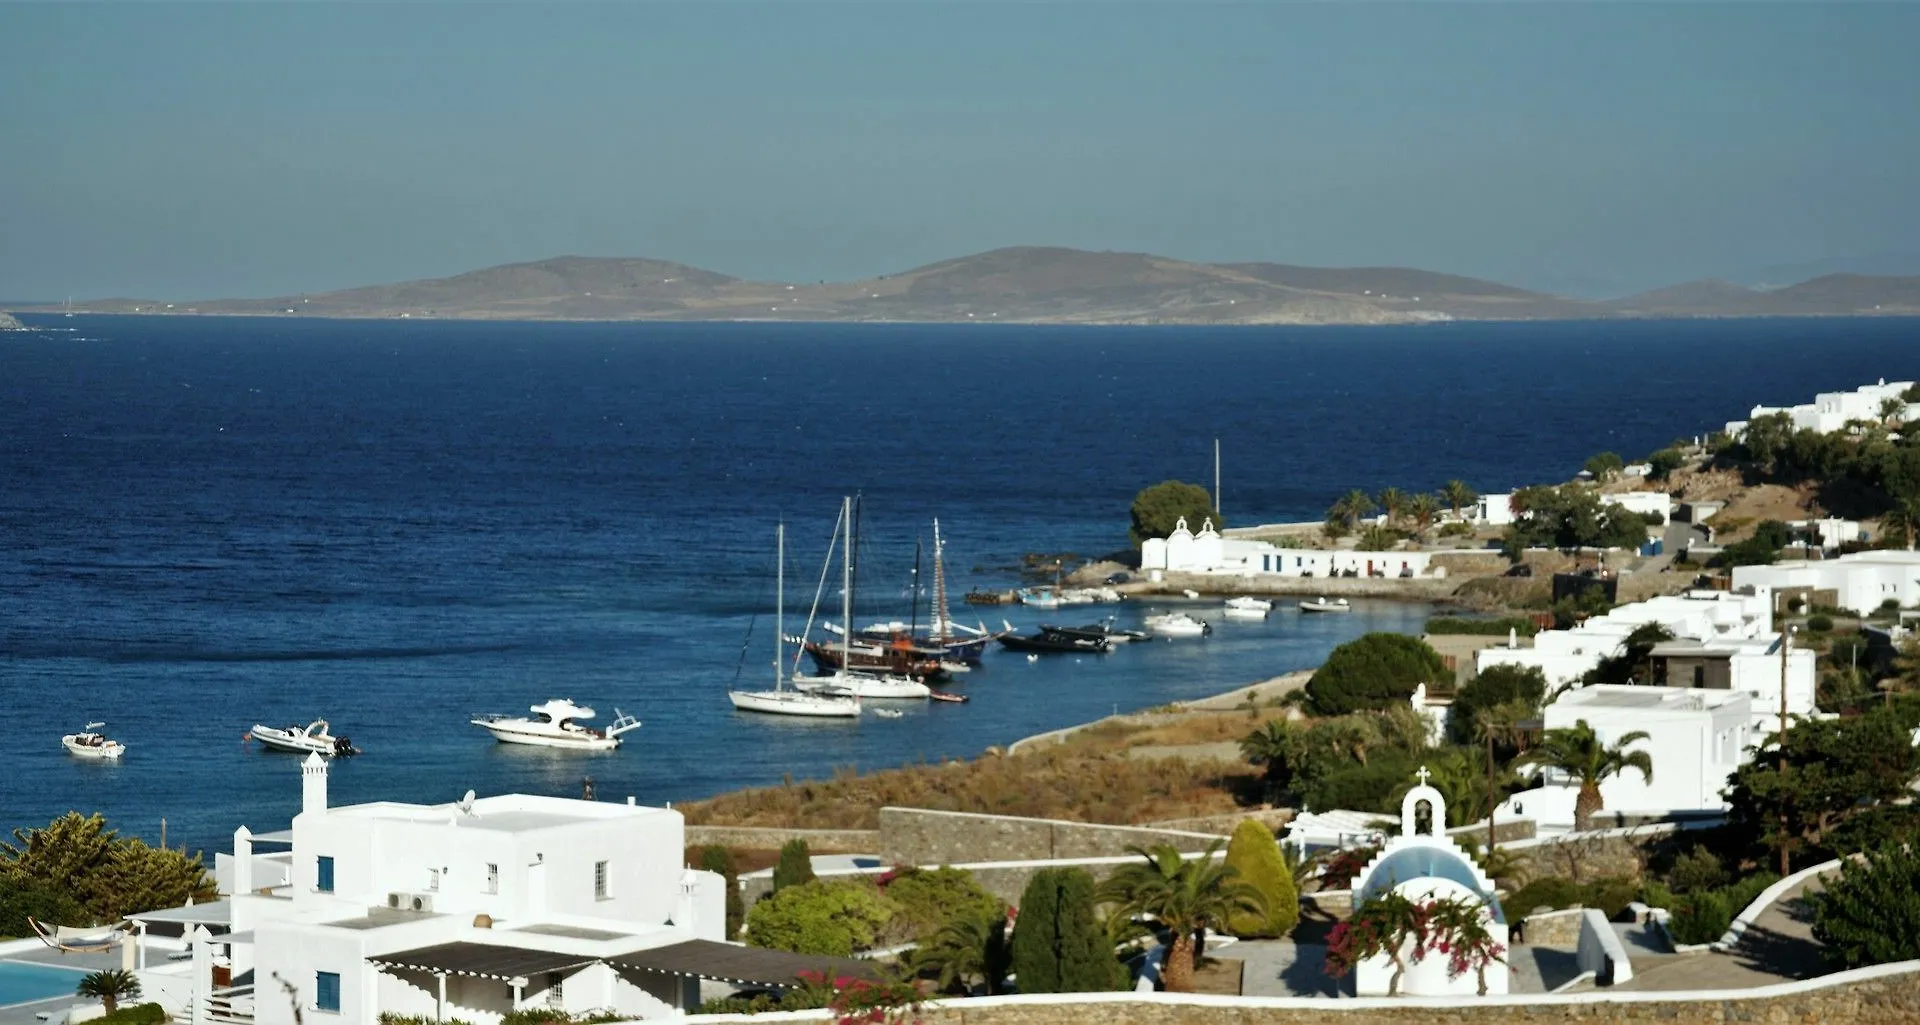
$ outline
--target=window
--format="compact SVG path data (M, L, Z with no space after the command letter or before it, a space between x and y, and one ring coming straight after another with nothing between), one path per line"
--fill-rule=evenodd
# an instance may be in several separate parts
M316 973L315 1000L314 1009L322 1012L340 1013L340 977L338 973L320 971Z
M488 894L497 894L499 890L499 866L495 863L488 863L486 867L485 886L484 892Z
M564 1007L563 975L558 972L548 972L547 977L547 985L546 989L548 1006L554 1008L560 1008ZM604 866L604 861L600 865Z
M334 858L330 856L318 856L316 860L316 889L320 892L333 892L335 888L334 873Z
M440 888L442 870L435 868L430 868L428 871L428 877L426 889L430 892L437 892Z
M608 861L597 861L594 867L594 895L596 900L604 900L608 898Z

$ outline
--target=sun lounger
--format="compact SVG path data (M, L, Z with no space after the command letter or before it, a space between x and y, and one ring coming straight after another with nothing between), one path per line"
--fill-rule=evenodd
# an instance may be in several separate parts
M103 927L83 927L53 926L28 918L29 925L47 945L64 953L96 953L111 950L119 944L126 934L126 926L117 924Z

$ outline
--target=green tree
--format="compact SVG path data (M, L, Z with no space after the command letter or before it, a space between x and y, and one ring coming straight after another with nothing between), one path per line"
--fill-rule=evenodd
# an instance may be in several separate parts
M947 866L929 870L907 867L882 876L882 891L901 908L898 924L909 930L912 938L917 941L923 940L949 920L970 915L992 915L1005 913L1002 902L984 890L968 871Z
M1497 664L1488 667L1472 677L1460 688L1448 710L1447 734L1456 743L1465 744L1483 740L1478 722L1483 711L1515 701L1523 702L1528 711L1537 711L1545 697L1547 683L1544 673L1539 667Z
M1478 501L1479 495L1463 481L1455 479L1447 482L1441 490L1441 494L1452 513L1458 518L1464 508Z
M737 864L729 849L720 845L709 845L700 850L699 869L721 875L725 881L726 893L725 909L726 923L726 937L730 940L737 937L745 919L745 904L739 888Z
M32 879L10 879L0 875L0 938L29 936L33 934L28 919L48 924L76 926L87 924L89 917L85 910L63 889L41 883Z
M804 839L795 838L782 845L773 874L772 884L775 891L813 881L816 877L811 862L810 847Z
M1099 894L1130 914L1152 918L1166 931L1168 947L1161 976L1168 992L1191 992L1199 936L1208 928L1221 927L1235 915L1267 916L1270 911L1259 888L1239 878L1234 868L1214 860L1221 846L1217 840L1199 857L1187 859L1172 844L1160 844L1148 849L1130 845L1129 852L1140 856L1143 861L1119 866L1102 886Z
M1604 658L1584 676L1585 682L1624 685L1637 683L1654 684L1651 652L1656 646L1674 638L1674 634L1660 623L1645 623L1631 631L1623 641L1621 654Z
M1344 528L1345 532L1351 532L1359 520L1366 518L1374 512L1376 507L1371 497L1363 490L1353 489L1331 506L1327 514L1329 522L1338 521Z
M1389 527L1381 525L1371 525L1361 532L1355 543L1355 551L1387 551L1393 549L1401 538L1399 532Z
M1828 963L1835 969L1851 969L1877 964L1920 959L1920 853L1911 845L1886 845L1859 859L1843 861L1838 879L1829 876L1823 892L1812 893L1807 898L1814 911L1813 935Z
M1144 489L1135 496L1130 509L1130 536L1136 548L1148 538L1164 538L1172 533L1180 519L1186 519L1191 529L1197 532L1205 520L1210 518L1218 529L1226 526L1224 519L1213 505L1212 497L1204 487L1174 480L1168 480Z
M1388 487L1380 492L1378 498L1379 507L1385 512L1387 519L1386 526L1394 526L1405 516L1410 498L1398 488Z
M1651 478L1663 481L1684 464L1684 458L1680 450L1674 447L1668 447L1653 452L1648 458Z
M1296 729L1284 717L1267 721L1242 738L1239 745L1242 755L1251 763L1263 768L1263 780L1270 800L1279 792L1289 787L1292 781L1293 767L1302 742L1301 731Z
M13 843L0 843L0 881L17 886L27 882L67 893L94 922L116 921L130 913L182 905L189 899L209 900L215 892L200 856L169 849L151 847L137 839L123 838L106 828L103 816L70 813L42 828L13 830Z
M1440 503L1433 494L1421 493L1412 497L1407 503L1406 514L1413 526L1416 537L1423 535L1430 529L1438 516Z
M1617 476L1625 466L1624 461L1617 453L1606 451L1595 455L1586 460L1582 468L1597 481L1605 482Z
M1374 632L1336 647L1309 681L1305 689L1309 709L1322 717L1342 715L1355 711L1384 708L1407 701L1418 683L1435 684L1452 680L1452 673L1437 652L1420 639L1394 633Z
M1738 455L1764 473L1773 473L1776 460L1784 450L1794 431L1791 415L1782 412L1754 418L1740 435Z
M81 979L75 989L75 996L100 1000L107 1014L112 1014L118 1010L119 1001L123 999L137 999L142 993L141 984L132 971L116 969L92 972Z
M1579 787L1574 810L1576 831L1584 832L1590 829L1593 813L1605 809L1600 787L1602 782L1631 768L1651 782L1653 767L1648 751L1627 751L1632 744L1650 738L1646 731L1629 731L1611 746L1603 744L1588 723L1582 719L1573 728L1548 730L1538 747L1524 755L1517 764L1523 766L1541 766L1560 770L1578 782Z
M943 924L912 953L911 962L917 973L932 974L941 991L967 993L978 982L990 996L1000 991L1010 965L1004 906L986 910L975 907L962 910Z
M1920 771L1920 752L1911 743L1912 725L1902 720L1898 710L1880 709L1849 719L1798 719L1791 722L1783 739L1776 730L1749 761L1733 773L1726 795L1731 821L1790 867L1795 854L1826 848L1828 835L1852 817L1904 796Z
M1617 505L1603 503L1594 489L1579 487L1536 487L1517 490L1512 498L1516 511L1525 514L1508 528L1505 548L1512 558L1528 547L1558 547L1636 548L1644 543L1648 535L1646 522L1640 515Z
M1437 749L1426 753L1423 760L1429 771L1428 785L1441 792L1446 806L1446 822L1436 824L1441 829L1468 825L1475 821L1477 811L1485 802L1488 783L1473 749L1458 746ZM1411 778L1405 776L1388 796L1383 810L1398 808L1406 793L1419 784Z
M1228 932L1243 938L1272 938L1287 936L1300 919L1299 896L1294 877L1272 831L1258 821L1246 818L1236 826L1226 850L1226 865L1234 870L1238 878L1259 891L1266 909L1264 914L1243 910L1229 915L1225 923Z
M1126 968L1117 961L1105 928L1095 915L1095 885L1091 876L1079 868L1049 868L1036 871L1023 892L1010 945L1010 963L1021 993L1097 992L1124 989L1127 982Z
M897 906L865 880L829 881L816 880L782 887L753 905L747 915L747 940L750 945L798 953L846 957L873 946L881 931L897 913Z

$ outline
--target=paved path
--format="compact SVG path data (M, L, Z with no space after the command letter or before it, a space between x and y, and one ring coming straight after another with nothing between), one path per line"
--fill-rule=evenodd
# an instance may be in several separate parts
M1821 878L1815 877L1792 888L1766 908L1731 950L1673 957L1642 970L1636 956L1636 978L1618 988L1645 990L1679 990L1751 988L1818 976L1830 971L1821 959L1819 946L1811 934L1812 912L1803 897L1824 888Z

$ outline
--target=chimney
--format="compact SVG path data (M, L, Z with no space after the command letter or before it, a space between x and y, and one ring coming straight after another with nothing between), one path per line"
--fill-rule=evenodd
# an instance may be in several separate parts
M229 896L250 894L253 890L252 873L252 834L244 824L235 831L233 853L233 872Z
M302 790L302 814L324 813L328 807L328 763L318 753L312 753L302 764L303 785Z

